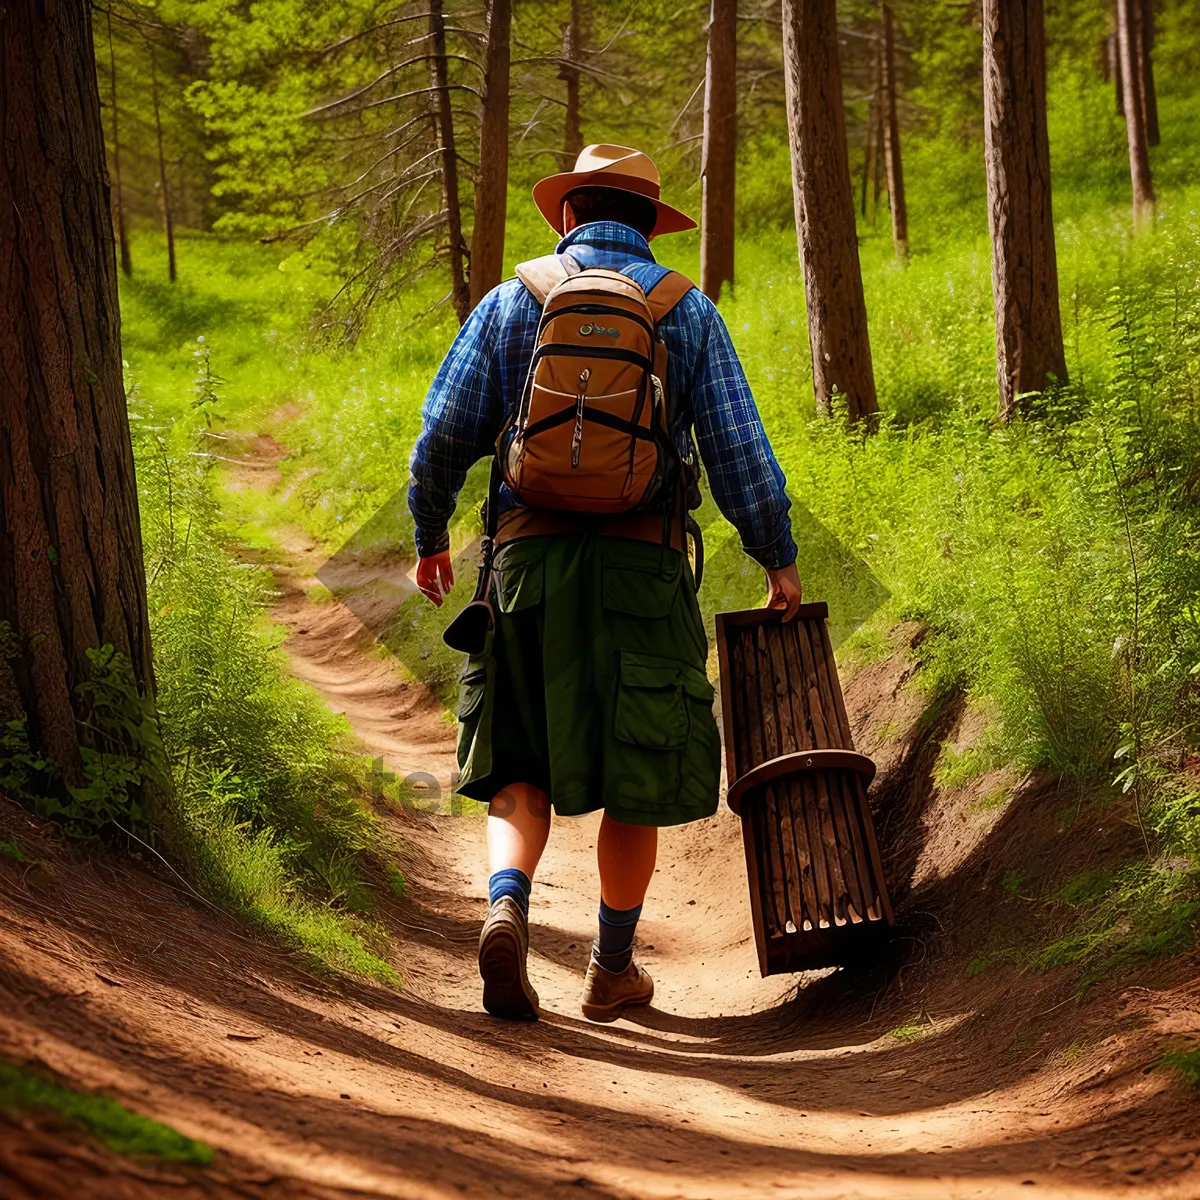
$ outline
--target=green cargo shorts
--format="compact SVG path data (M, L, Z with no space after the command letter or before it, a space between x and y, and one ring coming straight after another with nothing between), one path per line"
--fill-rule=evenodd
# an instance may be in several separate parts
M579 533L531 537L509 543L497 552L492 597L497 621L486 653L468 659L461 681L458 752L461 793L486 804L505 785L522 781L546 791L560 815L577 815L603 808L615 818L631 824L668 826L711 816L719 803L720 743L713 712L713 689L706 676L707 642L689 565L679 552L646 542Z

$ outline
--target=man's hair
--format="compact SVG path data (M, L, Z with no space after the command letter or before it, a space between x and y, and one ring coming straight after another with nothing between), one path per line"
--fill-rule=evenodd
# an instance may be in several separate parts
M628 225L647 238L653 233L658 217L657 209L651 201L634 193L614 188L594 186L572 190L564 199L571 207L579 224L601 221L615 221Z

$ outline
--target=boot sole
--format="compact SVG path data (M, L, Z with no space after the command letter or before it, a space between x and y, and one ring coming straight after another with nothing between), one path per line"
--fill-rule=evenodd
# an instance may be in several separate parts
M483 1006L489 1014L500 1019L524 1021L538 1020L538 998L529 983L519 943L515 935L501 926L490 930L479 949L479 969L483 982Z

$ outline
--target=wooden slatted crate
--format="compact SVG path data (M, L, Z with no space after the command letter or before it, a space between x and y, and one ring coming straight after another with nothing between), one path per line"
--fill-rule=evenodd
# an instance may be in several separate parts
M716 627L730 807L741 817L760 971L766 975L851 963L876 956L893 918L867 795L875 763L855 750L826 622L826 603L803 604L795 620L784 624L779 613L764 608L717 614Z

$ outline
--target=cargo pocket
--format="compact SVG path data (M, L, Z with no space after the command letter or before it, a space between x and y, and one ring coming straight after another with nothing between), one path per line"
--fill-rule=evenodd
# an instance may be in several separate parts
M490 746L485 728L481 733L481 725L487 709L488 667L486 659L482 664L473 659L468 661L460 680L460 693L457 713L458 723L457 756L461 782L465 784L490 772Z
M602 602L605 609L646 619L661 619L671 614L682 576L682 557L677 553L647 544L634 550L606 551L602 562Z
M610 774L620 809L641 811L666 823L695 819L715 811L719 781L719 744L712 712L713 688L702 672L683 661L625 651L620 657L620 680L614 720L614 735L623 746L618 763L613 764Z
M620 660L620 681L614 726L615 736L621 741L648 749L677 750L686 746L688 735L688 715L684 700L681 672L687 669L686 665L674 660L624 651Z
M517 542L506 547L498 554L494 566L498 609L505 614L511 614L535 606L541 602L543 595L545 545L524 544Z

